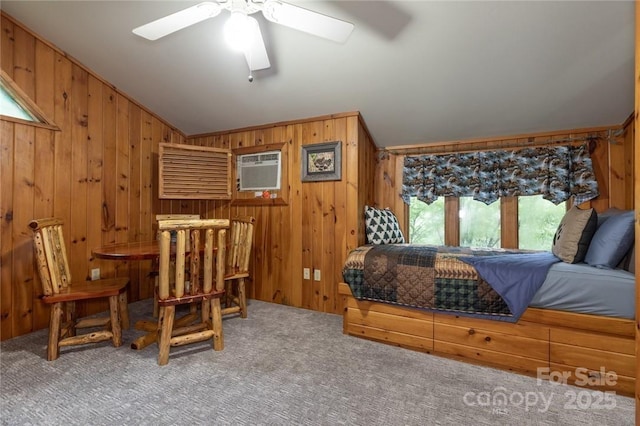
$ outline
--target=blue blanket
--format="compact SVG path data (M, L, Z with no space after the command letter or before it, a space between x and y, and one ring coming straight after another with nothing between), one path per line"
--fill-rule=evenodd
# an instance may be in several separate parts
M547 252L527 253L490 256L480 256L460 257L460 260L473 266L481 277L501 296L506 303L513 316L513 320L517 321L527 308L530 302L543 283L550 267L560 260L551 253Z

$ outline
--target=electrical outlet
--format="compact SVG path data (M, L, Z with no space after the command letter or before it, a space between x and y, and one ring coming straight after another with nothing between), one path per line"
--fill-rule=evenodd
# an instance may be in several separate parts
M320 281L321 279L321 273L319 269L314 269L314 280L316 281Z
M95 269L91 269L91 280L99 280L100 278L100 269L98 268L93 268Z
M310 280L310 268L304 268L303 271L303 279L308 280Z

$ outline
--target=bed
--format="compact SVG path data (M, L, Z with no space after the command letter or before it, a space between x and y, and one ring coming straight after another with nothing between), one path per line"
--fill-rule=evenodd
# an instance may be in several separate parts
M344 282L339 284L339 292L345 299L343 328L344 333L407 348L546 378L551 377L567 377L567 382L595 390L613 391L633 396L635 383L635 275L633 270L598 267L580 262L572 263L558 260L545 266L543 277L521 312L511 312L495 300L502 292L486 292L483 274L470 272L478 265L461 260L466 257L489 258L494 254L458 248L433 248L443 260L433 260L432 290L424 286L402 288L403 268L412 269L409 273L423 278L430 273L415 271L415 245L401 244L364 245L352 251L345 263L343 274ZM441 286L446 287L453 277L457 288L467 288L461 293L470 301L466 305L433 296L443 290L436 289L439 277ZM406 250L411 251L410 260L382 261L375 253ZM378 290L366 289L372 273L383 274L375 279ZM495 257L520 256L516 250L499 250ZM426 289L432 293L422 300L410 299ZM453 257L457 267L434 267L451 261ZM471 292L468 281L481 281ZM366 274L367 256L371 256Z

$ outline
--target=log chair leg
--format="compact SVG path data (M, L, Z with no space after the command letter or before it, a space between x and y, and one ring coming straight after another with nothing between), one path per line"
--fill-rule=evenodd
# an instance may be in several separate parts
M238 281L238 294L240 309L241 318L247 318L246 293L245 295L245 279L241 277Z
M64 302L54 303L51 307L50 316L49 333L47 351L47 361L53 361L59 357L59 344L61 321L63 315L62 304Z
M214 331L213 342L213 349L216 351L220 351L224 349L224 339L222 325L222 314L221 309L220 298L218 297L211 300L211 312L212 330Z
M126 288L119 294L118 298L120 314L121 322L121 329L130 329L130 322L128 308L127 293Z
M198 305L198 303L196 302L189 304L189 308L190 314L196 317L197 317ZM204 315L203 316L204 318Z
M76 336L77 334L76 323L77 325L77 318L75 302L71 301L72 302L66 302L64 313L66 319L66 323L69 324L67 335L68 333L67 337Z
M119 295L117 296L110 296L109 299L111 325L112 339L114 347L118 347L122 345L122 334L120 312L120 299Z
M175 306L168 306L164 307L161 307L159 311L159 329L158 344L159 348L158 363L160 365L165 365L168 363L170 346L171 334L173 328L173 324L175 316Z
M158 287L159 283L158 282L159 278L156 274L156 276L154 280L154 293L153 308L154 308L153 312L153 316L154 318L158 318L159 313L158 300Z
M211 301L210 299L206 299L202 301L201 310L201 322L203 323L207 323L211 321Z
M233 303L232 304L233 296L233 280L229 280L225 281L225 289L224 302L225 308L231 307Z

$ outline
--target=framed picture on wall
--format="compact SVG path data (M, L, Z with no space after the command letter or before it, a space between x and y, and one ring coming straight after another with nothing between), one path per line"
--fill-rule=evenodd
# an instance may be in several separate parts
M301 178L302 182L328 181L341 180L341 141L334 141L325 143L302 146L301 159Z

